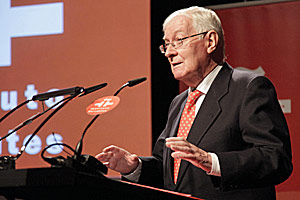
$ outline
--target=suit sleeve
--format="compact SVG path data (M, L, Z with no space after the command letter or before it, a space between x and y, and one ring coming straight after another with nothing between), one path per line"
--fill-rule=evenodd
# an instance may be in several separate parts
M138 183L146 185L149 185L154 187L163 188L164 184L163 175L163 153L165 142L166 135L167 133L166 129L165 129L160 136L157 141L154 148L152 156L148 157L140 157L140 158L142 162L142 168L140 177Z
M140 177L138 183L152 186L156 187L163 188L164 184L163 163L163 155L166 148L165 147L165 140L170 134L170 130L172 127L174 116L177 115L178 111L180 107L180 102L176 101L176 97L172 102L169 108L168 119L167 123L165 128L157 140L153 150L152 156L150 157L139 157L142 161L142 169Z
M288 128L282 111L278 102L274 86L266 77L257 77L250 81L245 90L243 99L239 113L239 121L240 133L245 144L244 149L238 151L222 152L217 153L220 163L222 177L221 178L221 187L225 188L228 187L252 187L268 185L275 185L280 183L287 179L292 172L291 153L291 148Z

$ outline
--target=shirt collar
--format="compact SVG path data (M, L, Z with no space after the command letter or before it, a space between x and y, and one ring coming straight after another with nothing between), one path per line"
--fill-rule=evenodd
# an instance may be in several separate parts
M196 88L196 89L205 94L207 94L208 91L214 80L221 69L222 67L223 66L219 65L215 67L201 82ZM191 86L189 89L189 92L193 91L192 90Z

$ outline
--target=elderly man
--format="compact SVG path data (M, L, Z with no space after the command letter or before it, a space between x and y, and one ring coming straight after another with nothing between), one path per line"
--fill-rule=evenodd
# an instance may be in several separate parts
M96 157L110 168L119 172L127 179L143 184L155 186L188 194L205 199L252 199L275 199L275 186L288 178L292 171L290 139L287 125L276 96L276 92L271 82L265 77L233 69L225 61L225 54L223 30L218 16L211 10L198 7L193 7L174 12L165 21L163 26L164 36L164 44L160 46L160 50L168 59L175 79L183 81L189 89L175 97L170 106L166 127L158 139L155 146L151 157L139 157L117 146L108 146Z

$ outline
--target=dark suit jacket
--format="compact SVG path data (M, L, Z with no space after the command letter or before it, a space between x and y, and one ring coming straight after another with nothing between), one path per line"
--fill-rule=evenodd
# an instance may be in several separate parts
M282 182L288 178L292 170L290 141L288 129L284 116L280 107L274 87L266 77L233 69L225 63L210 88L192 126L187 140L205 151L216 153L219 159L221 170L221 177L211 176L202 170L185 161L181 165L176 186L173 180L173 160L170 155L172 151L165 146L165 138L176 136L181 114L187 98L188 90L175 97L170 106L167 123L154 148L152 157L142 157L142 172L138 183L155 186L190 194L197 197L208 199L228 199L232 200L261 199L275 199L275 191L274 186Z

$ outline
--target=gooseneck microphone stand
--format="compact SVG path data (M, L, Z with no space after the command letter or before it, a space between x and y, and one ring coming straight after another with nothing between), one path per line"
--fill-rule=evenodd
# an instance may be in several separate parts
M94 174L95 175L99 175L104 178L103 174L107 174L107 167L104 165L94 157L90 155L82 155L83 144L83 140L85 135L87 131L96 120L99 116L99 114L93 117L93 118L88 124L85 128L82 134L81 138L77 144L75 149L74 151L71 147L67 145L62 143L58 143L52 144L48 146L43 150L41 155L44 161L48 162L51 166L56 167L65 167L74 168L77 170L85 172ZM44 154L45 150L55 145L62 145L67 147L74 152L74 155L71 157L68 156L66 159L60 156L52 158L48 157L45 157ZM115 96L124 88L128 86L131 87L140 83L146 80L146 78L140 78L133 80L129 81L120 88L114 95Z
M0 170L3 169L15 169L15 163L18 158L22 155L26 148L29 143L32 139L38 132L46 123L46 122L50 120L51 117L55 114L62 108L70 101L80 94L75 94L65 98L61 101L53 105L53 106L46 110L47 111L56 106L63 101L65 101L57 107L53 112L49 114L45 120L43 120L43 121L34 132L27 141L22 147L20 151L18 152L16 156L10 156L12 155L6 156L4 156L0 157ZM15 129L6 136L7 137L17 130L18 130L28 124L29 123L23 123L22 125ZM47 113L45 112L44 112L40 115L39 115L28 120L33 120L42 115L43 114ZM27 119L25 122L28 121Z
M78 143L76 147L74 157L75 159L79 157L77 156L80 156L82 152L83 140L84 137L87 131L90 127L96 120L99 116L99 114L95 116L94 117L86 127L83 133L81 138ZM146 80L146 78L144 77L142 78L140 78L129 81L123 85L115 92L113 96L117 96L121 90L128 86L129 87L135 86L136 85Z
M12 134L21 128L27 125L53 108L57 106L58 106L55 110L50 113L44 121L43 119L43 121L29 138L23 146L16 156L4 156L0 157L0 170L3 169L15 169L15 162L23 153L30 142L33 138L44 125L61 109L69 102L75 98L76 97L85 95L91 93L104 87L108 84L107 83L103 83L98 85L90 87L85 89L81 87L77 87L69 88L52 92L49 92L36 95L31 99L33 100L37 100L42 101L46 100L52 97L63 95L70 95L55 104L43 112L35 115L31 117L19 125L12 131L5 136L0 139L0 141ZM30 101L32 100L28 100L27 100L8 113L3 117L2 116L1 121L3 120L13 112Z
M31 98L29 101L29 99L25 101L20 104L7 113L0 119L0 123L15 111L20 108L24 105L30 102L31 101L33 100Z

